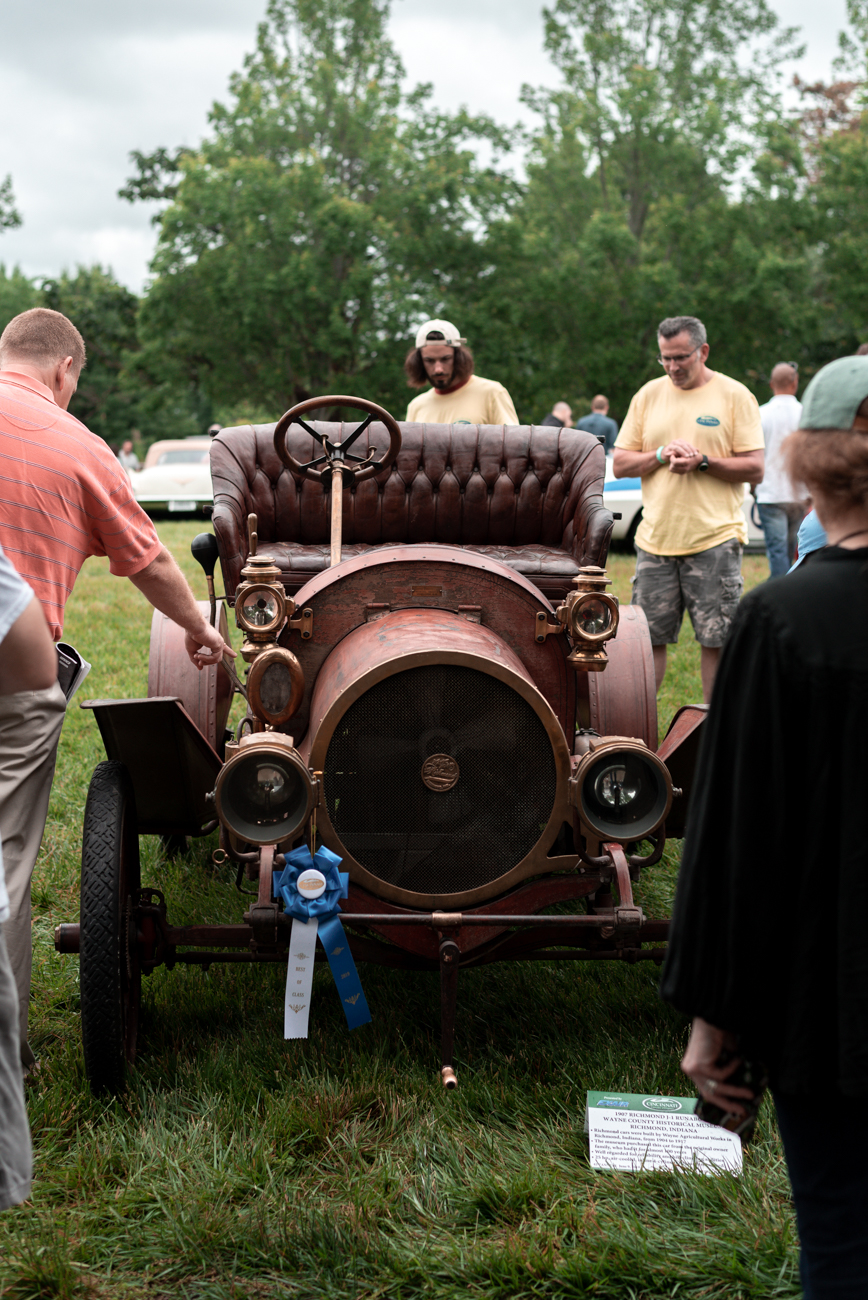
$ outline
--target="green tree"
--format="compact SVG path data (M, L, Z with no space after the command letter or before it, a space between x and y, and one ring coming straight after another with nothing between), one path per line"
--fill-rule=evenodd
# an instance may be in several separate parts
M574 133L545 137L530 159L526 196L509 221L490 229L487 247L495 271L446 305L470 338L484 337L479 368L508 384L522 419L539 419L559 397L573 402L606 391L620 419L638 386L661 373L656 361L656 325L663 316L690 313L705 319L712 347L711 364L752 387L763 401L769 395L764 381L776 360L795 359L808 375L835 332L821 288L821 267L816 242L816 218L805 196L804 166L795 132L785 127L770 137L736 200L719 180L705 182L700 193L688 186L674 187L651 203L640 240L624 218L603 207L595 176L582 170Z
M0 263L0 332L18 314L40 304L40 294L36 283L24 275L20 268L16 267L7 272L6 266Z
M525 193L508 220L491 226L486 247L495 272L478 280L461 321L469 337L486 330L485 371L508 383L524 419L540 418L560 396L572 401L606 390L620 416L639 385L657 375L655 325L666 315L689 313L705 318L713 348L712 363L768 396L763 379L781 355L805 361L821 328L815 220L805 200L806 173L799 132L786 117L780 96L780 63L795 52L794 32L782 29L764 0L632 0L558 0L546 14L546 44L566 83L560 90L524 91L525 101L539 113L541 123L530 139ZM461 311L457 291L448 309Z
M525 91L526 102L544 113L556 108L582 141L596 174L602 208L625 218L632 236L641 239L653 202L675 188L698 197L717 188L721 177L731 180L770 122L781 118L780 69L783 62L800 54L793 29L783 29L765 0L557 0L545 14L546 47L566 81L564 90Z
M87 351L87 362L69 410L93 431L113 443L120 442L139 421L140 395L123 366L128 355L138 347L136 324L138 298L116 281L109 271L93 266L43 282L39 304L61 312L72 320L83 336Z
M495 165L481 166L472 147L481 140L502 151L512 138L486 118L440 113L430 107L428 87L404 93L402 66L386 34L387 0L271 0L254 52L230 83L230 100L211 111L211 134L199 150L136 156L138 174L122 193L130 199L162 198L169 204L160 214L154 282L142 310L141 332L150 373L174 374L177 384L199 386L222 411L251 405L276 413L315 393L361 392L401 411L408 395L399 369L415 323L439 310L447 295L485 269L484 232L492 219L508 210L517 190Z
M24 275L18 267L7 273L6 266L0 262L0 333L14 316L38 304L39 294L35 283ZM22 224L20 215L15 205L11 176L7 175L0 185L0 230L16 228Z
M22 223L21 217L16 207L12 186L12 180L11 175L7 175L0 183L0 231L19 227Z

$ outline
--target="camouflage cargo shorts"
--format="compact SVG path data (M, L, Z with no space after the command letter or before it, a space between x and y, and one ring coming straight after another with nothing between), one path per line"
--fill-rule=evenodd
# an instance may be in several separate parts
M687 556L659 556L648 553L636 546L637 560L633 586L632 603L641 606L647 616L652 645L676 644L685 610L690 614L697 642L706 647L722 647L744 587L741 571L742 545L734 539L709 549Z

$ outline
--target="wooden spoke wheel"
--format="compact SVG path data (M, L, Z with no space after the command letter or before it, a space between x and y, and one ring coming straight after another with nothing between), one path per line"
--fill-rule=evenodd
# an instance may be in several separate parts
M80 962L81 1020L86 1075L93 1092L117 1094L124 1090L127 1064L135 1059L141 980L133 909L140 886L139 841L134 797L129 775L122 762L101 762L94 771L88 793L84 818L82 848Z

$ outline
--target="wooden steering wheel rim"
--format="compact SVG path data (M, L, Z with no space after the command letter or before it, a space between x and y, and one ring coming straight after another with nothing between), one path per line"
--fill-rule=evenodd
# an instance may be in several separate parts
M308 411L330 405L341 405L362 410L377 417L385 425L390 437L389 448L379 460L355 465L344 463L343 468L353 474L358 481L372 477L381 471L389 462L394 460L401 448L402 434L397 421L382 407L366 399L347 395L330 395L308 399L296 405L284 414L275 427L274 438L275 451L284 465L292 472L315 481L321 481L324 471L303 466L289 453L286 443L286 435L293 422Z

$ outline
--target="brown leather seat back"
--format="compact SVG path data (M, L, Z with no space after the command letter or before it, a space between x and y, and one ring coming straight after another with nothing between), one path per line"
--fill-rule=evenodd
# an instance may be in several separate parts
M581 431L540 426L491 426L403 423L403 444L395 462L376 477L353 485L344 497L343 543L371 545L430 542L460 545L511 547L538 544L569 555L576 564L605 564L613 518L602 502L605 456L596 439ZM328 544L330 525L329 487L288 471L275 453L273 443L274 425L225 428L211 443L211 469L214 492L214 527L219 542L227 594L233 597L247 553L247 514L256 512L260 543ZM322 453L310 436L295 425L288 436L291 455L304 464ZM363 456L372 444L380 453L389 443L383 425L373 423L352 448ZM314 427L336 440L343 436L342 425L316 421Z

